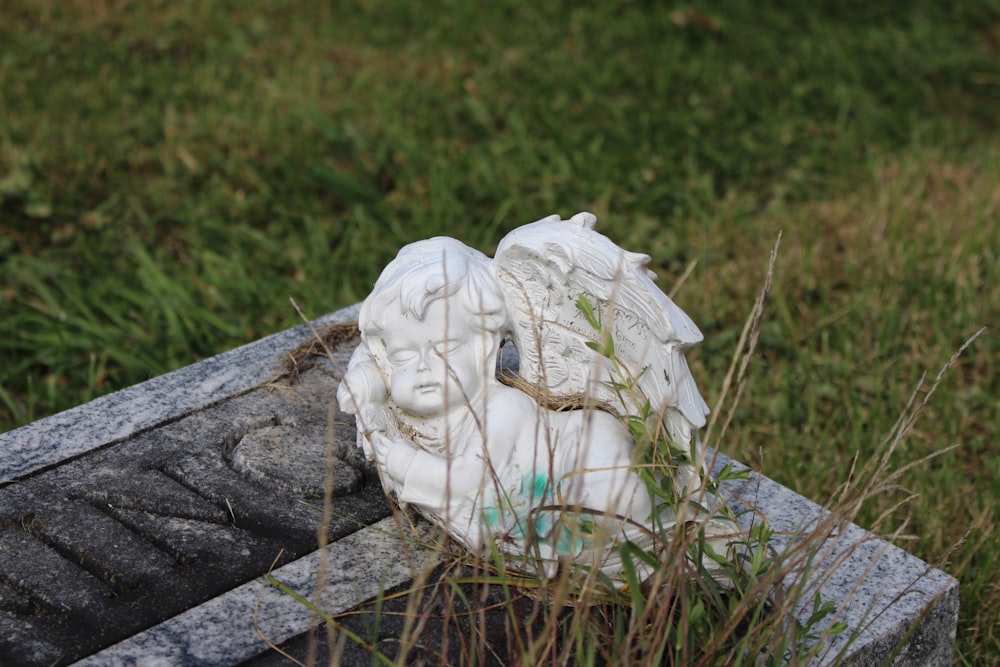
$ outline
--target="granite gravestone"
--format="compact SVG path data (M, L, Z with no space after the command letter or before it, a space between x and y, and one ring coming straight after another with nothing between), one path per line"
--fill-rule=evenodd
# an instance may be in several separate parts
M355 454L353 426L329 420L337 369L322 360L288 378L287 355L329 325L354 319L358 310L348 309L0 436L0 665L85 664L278 664L284 659L270 648L269 641L305 656L315 617L300 603L260 579L266 572L307 598L313 594L321 560L327 559L328 583L321 597L325 609L340 613L406 581L439 558L426 533L394 520L373 473ZM833 565L821 590L857 635L843 657L848 664L879 664L896 654L896 664L950 665L959 600L956 580L850 524L831 542L827 558ZM797 531L822 517L825 510L760 475L727 490L732 503L749 502L767 517L778 534L773 547L784 549ZM340 364L346 363L357 342L338 334L330 339ZM333 512L323 517L322 504L329 460ZM329 529L330 547L316 553L318 524ZM833 638L826 659L839 655L848 638Z

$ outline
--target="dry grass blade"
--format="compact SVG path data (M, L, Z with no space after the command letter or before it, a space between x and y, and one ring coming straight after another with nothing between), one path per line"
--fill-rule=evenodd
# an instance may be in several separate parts
M769 291L773 277L782 235L780 230L770 254L764 283L759 292L753 308L745 323L726 374L703 438L706 443L713 444L712 435L723 405L729 394L735 378L737 393L731 403L720 433L714 442L714 448L718 449L732 420L743 393L746 372L757 345L766 296ZM739 365L739 372L735 372Z

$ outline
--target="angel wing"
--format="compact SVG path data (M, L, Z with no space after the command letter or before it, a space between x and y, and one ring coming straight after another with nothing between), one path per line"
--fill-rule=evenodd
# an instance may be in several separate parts
M662 417L672 440L686 449L697 442L697 430L705 425L709 409L698 390L685 359L684 350L704 339L696 324L654 284L655 274L646 269L650 256L626 251L595 230L596 216L583 211L565 221L554 215L515 229L501 240L492 265L504 293L510 318L508 335L518 350L520 377L551 394L583 396L639 415L645 402ZM622 381L633 380L633 391L620 392ZM598 351L612 343L613 359Z

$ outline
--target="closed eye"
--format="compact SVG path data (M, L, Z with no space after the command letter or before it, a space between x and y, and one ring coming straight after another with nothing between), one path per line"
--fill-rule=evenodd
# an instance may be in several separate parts
M389 353L389 361L393 364L406 364L416 359L418 355L417 350L407 349L397 350Z
M453 353L462 347L464 341L456 340L449 340L438 343L433 346L433 351L439 356L443 356L447 354Z

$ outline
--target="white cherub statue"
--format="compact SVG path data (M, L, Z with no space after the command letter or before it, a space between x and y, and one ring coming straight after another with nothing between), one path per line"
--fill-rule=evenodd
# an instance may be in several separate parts
M595 218L585 212L563 222L556 215L512 231L501 243L494 261L454 239L439 237L407 245L384 270L358 316L361 339L337 395L342 410L357 416L359 446L376 464L384 486L401 503L412 505L476 553L498 550L514 568L552 575L560 563L571 563L621 581L621 542L648 542L651 534L694 519L713 526L712 535L733 533L735 525L712 517L710 510L695 510L683 517L655 500L639 471L640 457L627 420L642 420L666 433L677 450L691 453L668 472L679 498L703 492L704 469L696 434L707 412L684 362L682 348L701 339L696 327L651 281L644 267L649 257L625 252L593 230ZM505 340L516 346L519 360L518 389L503 383L497 360ZM574 397L578 409L552 410L553 397Z

